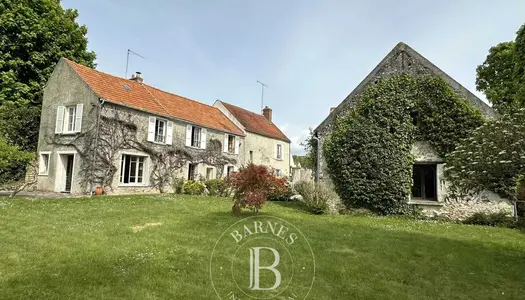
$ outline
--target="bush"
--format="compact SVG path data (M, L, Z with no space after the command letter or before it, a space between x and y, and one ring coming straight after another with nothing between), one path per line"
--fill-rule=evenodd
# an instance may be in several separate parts
M271 173L267 167L258 165L250 164L229 176L229 181L234 193L234 204L231 211L235 214L239 214L242 208L248 208L257 213L267 200L269 195L272 193L285 193L287 190L286 183L286 179L277 177L271 174Z
M463 224L477 225L488 226L498 227L517 228L517 223L514 218L509 216L503 212L498 213L493 213L489 214L483 213L476 213L464 220Z
M288 180L286 180L285 187L286 185L286 189L277 189L271 190L268 196L268 201L289 201L293 194L290 184Z
M294 186L295 190L303 197L303 201L310 210L315 214L322 214L327 212L329 207L329 202L335 202L339 198L336 192L327 184L323 182L316 184L311 181L303 181L305 180L297 182Z
M183 186L183 191L185 194L194 195L199 195L203 194L205 189L205 185L202 182L190 180L188 181L186 181Z
M178 194L182 194L183 192L184 183L184 179L182 178L174 178L173 181L173 187L174 193Z
M21 150L18 146L14 146L9 144L2 138L0 138L0 186L14 181L22 180L25 175L27 165L35 158L35 154L33 153Z
M208 191L208 195L212 196L216 196L227 197L230 195L229 186L227 182L223 179L210 179L212 180L208 180L204 183Z

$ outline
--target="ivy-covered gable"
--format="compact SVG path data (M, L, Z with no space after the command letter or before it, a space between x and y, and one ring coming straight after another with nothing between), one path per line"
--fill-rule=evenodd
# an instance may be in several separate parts
M406 74L414 77L429 76L437 77L447 84L458 97L466 100L470 103L472 107L476 108L483 114L488 117L494 117L495 113L490 106L489 106L451 77L409 46L400 41L368 75L314 131L322 136L330 132L330 129L336 116L344 115L351 109L355 107L360 96L367 87L378 83L382 78Z

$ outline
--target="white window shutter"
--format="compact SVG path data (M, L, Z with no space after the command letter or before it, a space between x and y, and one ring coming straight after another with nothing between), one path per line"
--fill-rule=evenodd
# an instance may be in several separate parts
M166 144L168 145L172 145L173 139L173 122L171 121L167 121L166 131L167 129L166 136Z
M65 107L63 106L59 106L57 107L56 124L55 129L55 133L59 134L63 132L64 118Z
M206 128L202 128L201 131L201 149L206 149L207 135L207 130Z
M239 154L239 140L237 136L235 137L234 138L234 154Z
M44 173L45 169L44 171L44 165L43 156L41 153L39 156L39 174L40 174Z
M225 134L224 136L223 151L224 152L228 152L228 134Z
M81 132L82 119L83 111L83 104L77 104L76 107L76 116L74 132Z
M152 142L154 141L155 136L155 132L156 118L151 116L149 117L148 128L148 132L147 141Z
M277 155L278 151L277 153L278 149L277 150L278 146L279 145L275 144L274 149L274 158L277 159L278 157Z
M189 147L190 145L191 147L192 131L192 125L187 125L186 130L186 140L185 145Z

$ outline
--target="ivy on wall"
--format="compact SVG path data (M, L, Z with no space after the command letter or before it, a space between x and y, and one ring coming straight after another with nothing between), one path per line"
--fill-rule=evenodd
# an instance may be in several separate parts
M428 76L422 77L414 77L407 75L380 78L376 84L369 85L360 95L356 107L345 115L338 116L334 122L331 134L327 138L323 147L329 174L342 200L348 207L359 208L367 208L381 214L400 214L408 212L407 200L409 200L412 182L412 166L414 159L411 154L412 143L416 140L428 141L442 157L454 150L459 141L467 137L471 131L485 123L481 113L472 107L468 101L458 97L450 87L440 78Z

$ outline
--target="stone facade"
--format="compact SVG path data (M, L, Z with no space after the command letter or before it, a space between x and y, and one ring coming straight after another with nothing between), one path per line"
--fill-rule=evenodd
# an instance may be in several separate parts
M195 167L194 178L205 178L211 167L211 178L224 177L230 167L235 170L248 163L252 151L253 162L281 170L283 175L289 175L289 167L290 147L289 143L283 143L283 160L273 159L276 140L252 134L248 136L232 134L171 117L166 115L154 114L145 110L107 102L99 98L67 62L61 60L57 65L44 90L38 148L40 164L46 166L43 171L38 174L37 189L41 191L64 192L64 174L71 171L71 188L69 192L73 194L84 194L90 192L90 187L81 171L89 168L80 154L83 150L84 144L74 142L80 137L97 129L98 108L101 107L100 117L114 117L117 113L122 116L131 116L132 122L136 127L136 140L153 149L159 150L168 145L148 141L148 123L151 117L162 119L170 122L172 133L172 146L197 154L201 153L206 150L186 146L187 126L191 125L206 129L206 144L210 145L210 141L219 141L222 146L227 139L227 135L235 136L235 143L238 149L232 153L221 151L222 155L230 161L220 170L213 166L200 163ZM155 193L159 190L150 186L149 175L154 165L146 152L135 149L122 149L115 157L113 165L117 169L112 179L111 190L105 191L117 194L142 193ZM145 157L143 183L137 184L122 184L120 178L121 163L122 155L135 155ZM83 108L81 113L76 116L81 126L78 131L67 133L56 133L58 107L76 106L81 104ZM174 171L175 177L188 178L190 160L181 168ZM165 187L164 191L171 191L171 185ZM43 156L47 157L44 164ZM71 170L66 169L71 165Z

